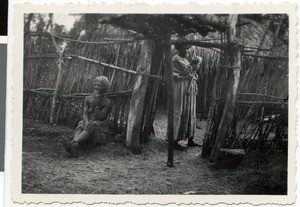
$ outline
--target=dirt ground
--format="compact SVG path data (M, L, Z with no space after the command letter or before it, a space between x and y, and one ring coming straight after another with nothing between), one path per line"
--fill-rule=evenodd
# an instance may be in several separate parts
M236 169L215 169L213 164L204 159L200 158L202 147L192 148L182 151L175 151L174 162L175 167L171 168L166 166L167 153L166 130L167 118L164 110L159 110L154 125L156 136L152 136L148 144L142 148L142 154L133 154L126 148L124 143L112 141L105 146L100 146L88 151L83 151L79 158L70 158L66 157L59 141L62 135L73 137L74 129L60 126L55 127L36 121L25 119L23 133L22 176L22 192L27 193L102 194L286 194L286 183L287 179L286 166L286 155L280 154L264 159L258 156L248 155L240 167ZM195 141L201 145L206 122L198 120ZM182 141L182 145L187 144Z

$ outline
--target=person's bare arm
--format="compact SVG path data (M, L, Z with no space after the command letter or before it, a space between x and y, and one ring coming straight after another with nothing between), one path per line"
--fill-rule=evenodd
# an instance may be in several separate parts
M191 64L192 68L193 66L193 71L197 71L200 67L200 63L201 64L203 59L201 57L197 56L193 59L193 60Z
M87 125L89 122L88 109L89 111L89 99L87 96L84 101L83 117L84 124Z
M202 59L201 57L196 55L196 49L194 46L190 48L188 52L187 58L190 62L190 64L192 67L194 72L198 70L200 66L201 62L202 64Z

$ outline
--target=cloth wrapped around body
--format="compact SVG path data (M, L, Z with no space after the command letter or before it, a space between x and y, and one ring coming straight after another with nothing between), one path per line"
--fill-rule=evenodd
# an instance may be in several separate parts
M90 121L85 127L85 124L83 120L81 120L78 124L76 128L76 131L80 129L81 130L85 130L89 132L90 132L90 134L88 138L87 143L77 143L80 145L88 145L88 147L93 147L97 145L104 145L107 143L108 135L108 124L106 120L104 121Z
M196 128L196 96L198 93L197 79L198 79L197 71L202 61L202 58L195 55L189 55L185 58L177 54L173 57L172 61L173 69L173 83L174 105L174 124L173 128L174 132L174 140L183 140L194 137L195 132ZM194 65L189 64L192 62L198 63Z

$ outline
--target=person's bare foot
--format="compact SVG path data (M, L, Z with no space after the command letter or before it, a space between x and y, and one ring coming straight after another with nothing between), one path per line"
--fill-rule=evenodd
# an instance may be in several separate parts
M79 155L78 150L78 142L72 141L70 145L70 157L78 157L78 153Z
M186 149L186 148L182 146L176 141L174 141L174 149L176 150L180 150L181 151Z
M202 146L196 143L192 140L188 140L188 142L187 146L190 147L202 147Z
M71 147L70 143L65 136L63 136L60 138L60 142L62 147L65 151L68 155L69 154L71 149Z

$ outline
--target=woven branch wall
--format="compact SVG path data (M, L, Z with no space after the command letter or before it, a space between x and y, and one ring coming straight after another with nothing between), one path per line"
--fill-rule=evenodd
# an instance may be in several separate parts
M58 59L56 51L51 40L51 36L47 35L44 30L32 32L24 32L24 72L23 85L24 89L34 90L38 89L39 93L24 91L24 97L23 112L24 118L31 118L41 120L48 122L50 112L52 97L48 93L54 90L58 72ZM110 92L128 91L131 87L131 82L134 75L103 66L76 58L64 58L62 66L63 72L63 80L59 95L75 94L80 93L92 93L92 83L94 78L100 75L107 76L111 82ZM56 38L57 43L62 49L65 45L64 54L77 55L103 62L131 70L136 70L137 63L139 56L140 43L136 42L123 44L112 44L106 45L84 44L73 42L63 42L63 40ZM55 123L73 126L82 116L82 109L83 99L68 97L70 98L58 98L54 118ZM116 97L111 97L113 104L113 108L109 116L110 123L121 131L126 129L126 125L130 95L127 94ZM127 38L127 33L121 30L108 25L104 25L89 36L83 37L88 41L100 41L104 38Z

